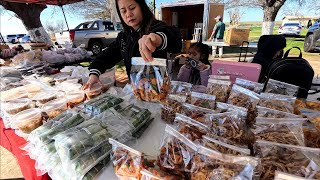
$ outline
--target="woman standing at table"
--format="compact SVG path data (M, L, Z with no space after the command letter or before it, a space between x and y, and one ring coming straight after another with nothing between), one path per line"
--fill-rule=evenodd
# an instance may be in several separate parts
M155 20L154 16L144 0L115 0L117 12L125 30L119 33L115 41L92 62L89 68L90 74L88 82L84 85L84 89L92 87L96 83L100 83L99 76L106 71L104 70L111 68L123 59L125 64L128 77L130 78L131 62L132 57L141 57L146 61L152 61L153 57L160 58L167 58L167 53L178 53L181 49L181 38L179 30L174 27L168 26L162 21Z

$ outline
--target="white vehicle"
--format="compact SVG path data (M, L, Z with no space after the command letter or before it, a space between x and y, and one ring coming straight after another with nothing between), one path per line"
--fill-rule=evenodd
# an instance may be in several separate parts
M291 35L300 36L301 30L302 30L302 26L301 23L297 22L286 22L282 24L279 28L278 33L284 35Z

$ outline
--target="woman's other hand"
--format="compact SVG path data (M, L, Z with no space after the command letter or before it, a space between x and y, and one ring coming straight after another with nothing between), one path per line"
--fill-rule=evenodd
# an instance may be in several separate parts
M92 73L89 77L89 78L86 84L83 85L82 90L89 89L91 89L92 86L97 83L100 84L102 84L100 81L98 76L93 74Z
M190 61L185 60L184 64L186 68L190 69L191 67L190 63L188 62Z
M158 47L162 44L162 38L158 35L154 33L150 33L149 35L145 35L138 41L139 43L139 49L141 56L145 61L149 62L153 60L152 54L156 49Z

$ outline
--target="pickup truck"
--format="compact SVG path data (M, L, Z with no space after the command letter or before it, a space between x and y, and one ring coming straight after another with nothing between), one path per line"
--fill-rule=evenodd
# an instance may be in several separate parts
M119 32L123 30L121 23L114 23L108 20L98 20L94 21L90 21L79 24L77 27L71 30L58 33L55 34L56 40L58 44L63 45L71 44L75 47L81 46L80 45L88 50L92 51L94 55L98 54L111 43L115 40Z
M311 52L315 50L320 50L320 19L319 19L310 27L309 28L307 34L305 38L304 45L304 51L307 52Z

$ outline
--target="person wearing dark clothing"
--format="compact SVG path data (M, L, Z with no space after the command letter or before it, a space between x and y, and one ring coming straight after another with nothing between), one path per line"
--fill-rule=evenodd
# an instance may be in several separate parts
M90 72L89 81L85 84L84 89L89 88L94 84L99 82L99 76L107 69L111 68L123 59L124 61L128 77L130 78L131 62L131 57L141 57L146 61L152 61L153 57L160 58L167 58L167 53L179 53L182 45L180 31L176 28L171 26L167 26L164 22L155 20L154 16L144 0L116 0L116 6L117 12L124 27L124 31L120 32L114 42L98 56L96 58L89 67Z
M280 35L264 35L259 38L258 44L258 48L257 52L252 61L252 63L256 63L261 65L261 71L259 79L259 82L263 83L266 79L265 79L268 67L274 61L281 59L283 55L283 50L286 46L286 40L284 36Z

